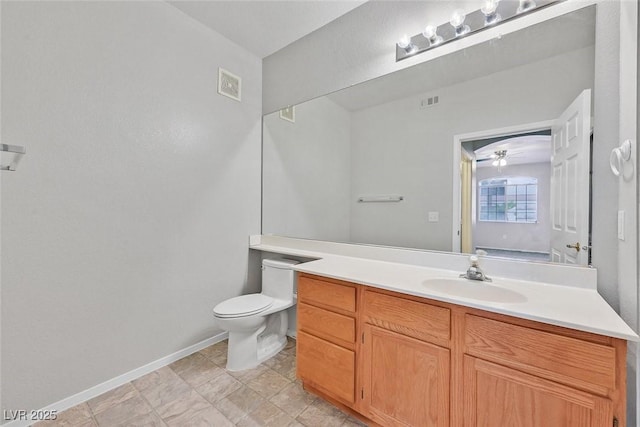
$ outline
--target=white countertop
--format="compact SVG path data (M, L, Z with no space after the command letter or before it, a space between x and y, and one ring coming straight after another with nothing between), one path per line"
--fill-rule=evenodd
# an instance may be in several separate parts
M285 247L258 244L249 246L253 249L317 259L294 266L296 271L338 279L378 288L460 305L564 327L632 341L640 341L639 337L619 316L598 293L596 290L491 276L495 282L488 284L470 281L469 286L496 286L491 290L504 292L517 298L506 298L509 302L471 298L449 293L442 289L434 289L423 283L431 279L457 279L461 272L421 266L294 249L289 250ZM465 279L460 282L465 287Z

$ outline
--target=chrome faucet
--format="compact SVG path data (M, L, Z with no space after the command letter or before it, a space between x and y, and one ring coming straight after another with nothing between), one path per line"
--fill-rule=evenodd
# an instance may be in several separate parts
M460 275L461 278L465 278L469 280L482 281L490 282L493 280L484 274L482 270L479 265L479 255L471 255L469 258L470 266L466 272Z

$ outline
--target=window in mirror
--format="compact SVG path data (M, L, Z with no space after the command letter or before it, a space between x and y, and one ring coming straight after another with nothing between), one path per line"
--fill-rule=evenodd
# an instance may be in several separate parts
M503 177L486 179L479 182L478 190L479 210L479 221L507 222L522 223L533 223L537 222L537 195L538 183L536 178L520 176L513 177Z

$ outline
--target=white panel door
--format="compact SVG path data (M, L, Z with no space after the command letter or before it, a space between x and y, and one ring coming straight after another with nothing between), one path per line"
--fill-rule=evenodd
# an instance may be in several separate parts
M590 140L591 90L587 89L581 93L554 123L552 130L551 191L551 261L570 264L587 265L588 260L589 186Z

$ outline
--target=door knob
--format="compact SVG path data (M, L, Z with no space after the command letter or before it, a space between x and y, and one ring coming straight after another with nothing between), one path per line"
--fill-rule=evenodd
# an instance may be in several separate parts
M579 252L582 248L579 242L574 243L576 244L566 244L567 249L568 248L572 248Z

